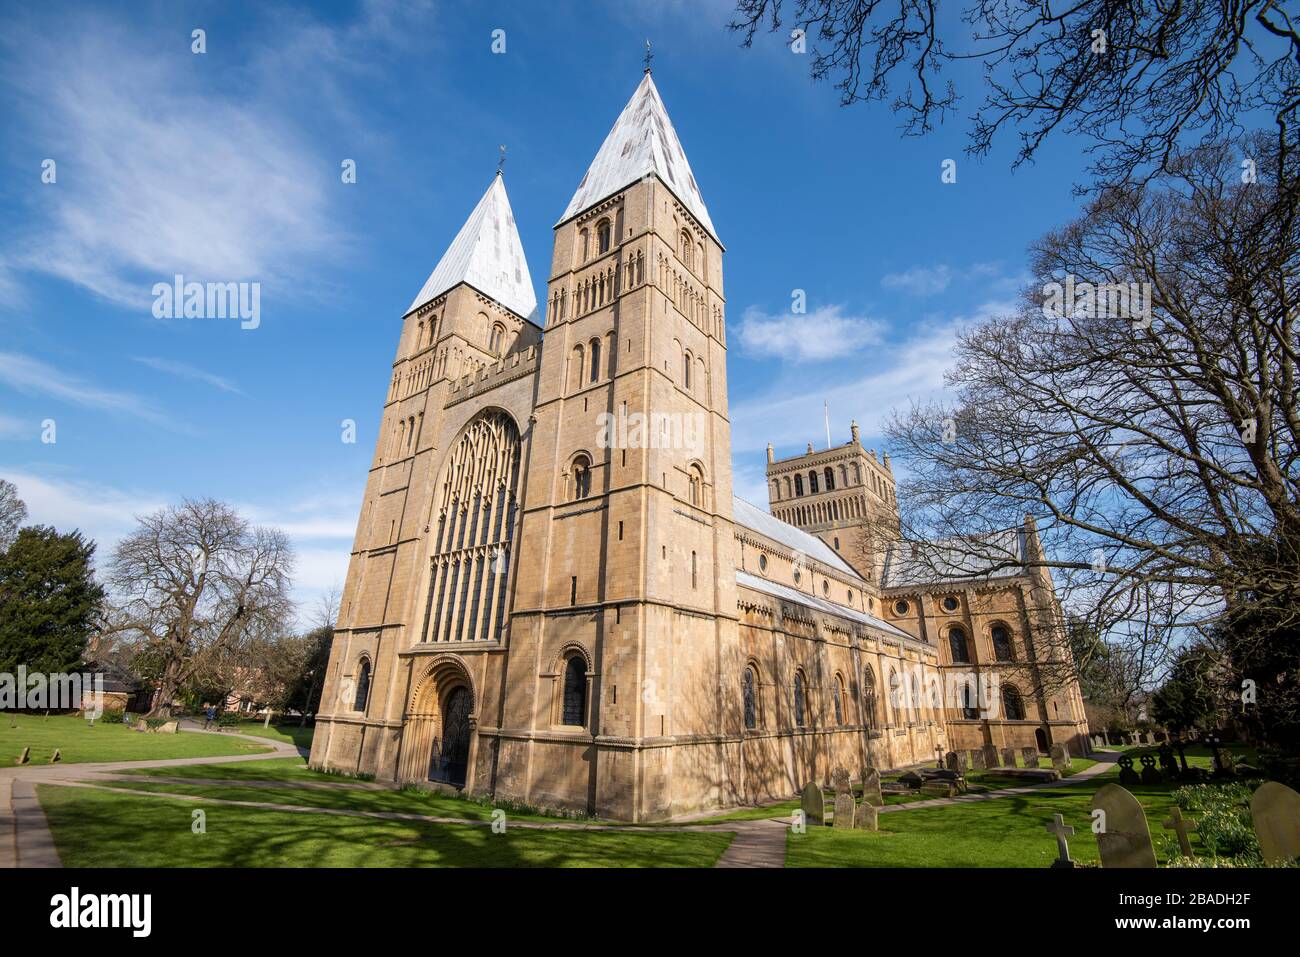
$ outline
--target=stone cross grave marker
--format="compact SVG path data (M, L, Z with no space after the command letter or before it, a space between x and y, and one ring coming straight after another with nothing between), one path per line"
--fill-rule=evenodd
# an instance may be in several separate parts
M1100 857L1103 868L1155 868L1157 864L1147 821L1141 805L1129 791L1117 784L1106 784L1095 794L1092 805ZM1099 818L1097 811L1103 812Z
M1053 823L1046 826L1046 831L1055 835L1058 849L1058 858L1052 862L1051 868L1073 868L1078 865L1069 857L1069 850L1066 838L1075 834L1075 827L1063 824L1063 816L1059 813L1053 813Z
M1001 763L1003 767L1014 768L1017 766L1016 757L1014 748L1008 747L1004 747L1001 751Z
M855 804L853 795L851 790L847 789L837 792L834 805L834 814L833 827L850 829L854 826L855 810Z
M878 830L878 808L864 801L857 807L854 822L854 828L873 831Z
M984 749L970 749L971 768L976 771L983 771L987 769L986 757Z
M1162 780L1162 776L1160 772L1156 767L1156 756L1150 753L1144 753L1139 759L1142 768L1140 779L1143 784L1159 784Z
M1177 836L1181 853L1184 857L1193 857L1188 832L1196 830L1197 826L1194 820L1182 818L1181 808L1175 805L1170 812L1170 818L1162 822L1163 829L1174 830Z
M992 744L984 745L983 751L985 763L987 769L995 769L999 767L998 749Z
M876 768L868 766L863 775L863 805L878 807L884 804L881 790L880 775Z
M1117 760L1120 766L1119 779L1121 785L1134 785L1140 783L1140 779L1137 773L1133 769L1133 759L1129 754L1124 754Z
M1026 768L1039 768L1039 752L1036 746L1032 747L1027 746L1022 748L1022 759Z
M805 816L805 823L810 825L814 824L819 825L824 824L825 814L824 799L821 788L815 781L810 781L803 789L801 793L801 809Z
M1272 864L1283 864L1300 858L1300 794L1286 785L1276 782L1265 782L1251 796L1250 806L1255 830L1260 844L1261 854L1266 862Z
M1051 745L1050 754L1053 768L1059 771L1069 771L1071 764L1071 760L1068 748L1065 744L1059 743Z

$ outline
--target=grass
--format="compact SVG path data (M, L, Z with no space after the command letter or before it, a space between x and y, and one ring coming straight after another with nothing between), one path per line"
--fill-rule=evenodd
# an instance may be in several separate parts
M221 729L225 731L232 731L241 734L264 738L287 744L306 750L311 748L314 732L314 726L301 727L295 722L280 724L272 724L265 728L261 719L238 722L237 726Z
M83 718L73 715L52 715L47 718L40 714L0 714L0 766L7 767L16 765L24 747L30 747L30 764L48 764L56 748L60 750L62 763L110 762L239 755L263 752L270 749L240 738L190 733L166 734L136 732L121 724L107 724L97 721L93 726Z
M470 825L428 825L332 815L214 806L206 808L206 833L192 833L194 803L43 784L36 788L65 867L709 867L731 842L732 834L708 832L654 833L639 831L545 831L509 828L499 835L487 827Z
M1070 840L1071 857L1079 863L1098 863L1097 843L1090 831L1092 798L1102 785L1116 781L1119 768L1111 768L1102 774L1074 784L977 803L909 810L880 815L878 832L811 828L803 835L790 834L787 839L787 867L1047 867L1057 855L1055 839L1044 830L1058 812L1077 832ZM1180 785L1179 781L1155 785L1133 785L1128 788L1143 805L1159 859L1166 860L1178 850L1175 836L1161 827L1174 803L1170 793ZM1204 853L1198 837L1192 834L1193 852Z

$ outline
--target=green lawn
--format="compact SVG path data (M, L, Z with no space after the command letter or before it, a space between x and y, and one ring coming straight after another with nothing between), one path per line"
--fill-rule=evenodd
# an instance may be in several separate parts
M507 827L503 834L475 825L424 825L345 816L212 806L206 809L206 834L191 833L195 803L41 784L37 789L64 865L72 867L635 867L710 867L730 844L732 834L708 832L656 833L633 830L601 831L541 831Z
M40 715L7 713L0 715L0 766L15 766L24 747L30 747L30 764L48 764L56 747L61 751L61 761L68 763L106 762L237 755L265 752L270 749L244 739L182 732L177 734L142 733L133 731L123 724L106 724L97 721L93 726L83 718L72 715L52 715L47 718Z
M1055 839L1044 830L1055 812L1063 815L1065 823L1077 829L1070 841L1071 857L1082 864L1098 862L1096 841L1090 830L1092 797L1102 785L1116 780L1118 767L1101 774L1078 783L977 803L893 812L879 816L879 832L809 828L805 835L789 834L787 867L1047 867L1056 856ZM1179 783L1156 785L1135 785L1128 788L1144 806L1159 859L1177 847L1173 832L1161 828L1173 803L1170 795ZM1193 851L1203 853L1198 837L1192 836Z
M233 728L222 729L242 734L265 738L288 744L292 744L302 749L310 749L312 745L314 726L299 727L295 721L285 724L272 724L265 728L261 719L242 721Z

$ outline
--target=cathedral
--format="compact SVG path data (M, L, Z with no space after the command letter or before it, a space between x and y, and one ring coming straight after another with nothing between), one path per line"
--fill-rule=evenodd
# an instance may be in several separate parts
M768 510L733 496L722 241L648 69L556 224L544 306L541 310L499 171L402 317L387 396L351 555L311 755L310 765L623 821L654 821L788 797L842 765L853 775L931 762L949 749L1067 745L1075 755L1087 750L1087 726L1059 607L1032 519L1003 533L992 561L956 544L901 541L891 460L863 447L855 424L848 443L781 459L768 447Z

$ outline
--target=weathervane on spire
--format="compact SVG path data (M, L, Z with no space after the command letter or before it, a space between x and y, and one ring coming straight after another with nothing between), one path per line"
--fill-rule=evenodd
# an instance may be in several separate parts
M651 41L647 38L645 42L646 51L644 61L644 70L645 74L651 74L651 62L653 58L653 54L651 50Z
M506 156L506 146L503 144L499 146L500 156L498 166L498 174L502 174Z

